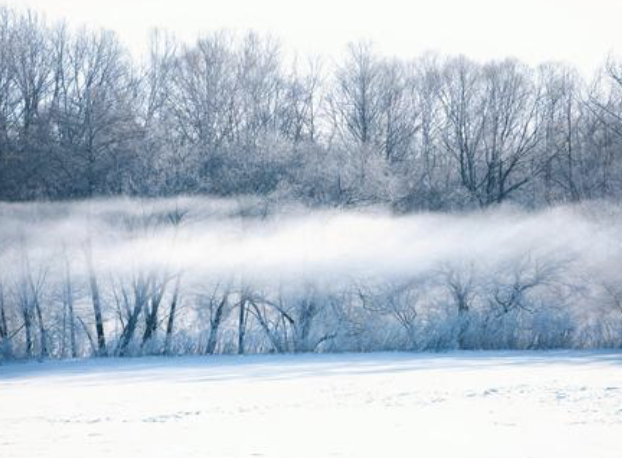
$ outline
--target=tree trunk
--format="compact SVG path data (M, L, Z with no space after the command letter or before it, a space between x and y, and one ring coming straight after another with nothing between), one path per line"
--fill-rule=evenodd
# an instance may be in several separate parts
M69 283L66 296L67 305L68 313L69 330L70 338L70 349L72 358L76 358L77 356L76 336L75 323L75 319L73 303L73 294L70 282Z
M469 306L465 296L458 296L458 318L459 322L458 337L458 345L459 349L466 349L467 345L467 334L469 326Z
M144 305L144 301L142 297L137 293L135 300L134 306L130 315L121 335L118 350L118 354L121 356L125 356L130 342L131 342L137 327L139 317Z
M4 303L4 294L3 289L0 283L0 345L4 345L4 341L9 335L7 323L5 312Z
M91 255L89 251L87 254L87 261L89 273L89 282L94 313L97 339L98 356L106 356L107 353L105 337L101 303L99 289L96 276L92 264Z
M244 346L246 327L246 313L247 315L246 306L246 298L242 298L239 305L238 326L238 354L244 354L245 349Z
M45 358L49 356L49 353L47 343L47 331L44 324L41 307L38 298L34 298L34 304L38 322L39 323L40 341L40 354L41 358Z
M145 321L145 329L143 335L141 346L142 347L152 338L156 331L158 326L158 315L159 307L161 303L164 293L165 289L164 283L158 293L153 296L151 300L151 307L146 314Z
M213 317L210 318L210 331L206 348L206 354L213 354L215 350L217 342L218 331L221 324L224 310L228 299L226 294L219 303ZM243 338L241 344L243 349Z
M32 356L32 350L33 346L32 339L32 333L31 329L32 323L30 311L28 308L30 306L27 304L23 304L23 312L22 310L23 316L25 333L26 345L26 357L29 358Z
M174 326L176 311L178 303L179 285L179 277L176 282L175 288L173 296L171 303L170 308L167 324L165 341L164 348L164 354L169 354L172 337Z
M4 357L8 357L10 354L10 334L6 317L4 299L4 294L1 283L0 285L0 356Z

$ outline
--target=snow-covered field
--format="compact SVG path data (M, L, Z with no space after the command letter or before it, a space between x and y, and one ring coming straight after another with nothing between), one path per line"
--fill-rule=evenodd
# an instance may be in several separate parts
M622 354L605 352L464 352L444 354L367 354L271 356L243 356L118 359L0 365L0 458L138 457L313 457L474 457L622 458Z

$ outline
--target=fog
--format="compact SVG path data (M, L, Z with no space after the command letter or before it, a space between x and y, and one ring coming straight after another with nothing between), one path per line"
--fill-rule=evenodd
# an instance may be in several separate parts
M296 205L273 205L257 199L220 199L180 197L171 199L119 199L48 203L0 204L0 284L4 286L4 304L13 305L14 329L25 310L47 304L39 321L64 319L66 299L58 300L60 290L69 292L81 313L90 314L88 287L89 260L103 297L105 322L124 330L133 308L136 318L153 306L156 319L161 299L179 296L170 286L170 279L178 278L186 305L183 326L198 331L214 328L214 297L220 293L230 312L245 302L228 298L246 296L255 309L256 319L276 347L278 343L270 332L281 332L278 324L271 331L269 317L281 314L295 327L295 315L283 304L286 297L297 311L312 287L314 297L340 297L340 311L357 307L384 319L393 316L406 331L411 346L421 345L413 339L428 334L414 326L429 326L433 318L454 316L452 311L478 313L487 327L490 319L515 313L514 319L559 319L568 321L562 332L580 332L583 341L571 345L584 346L586 341L603 343L602 326L617 336L620 275L622 263L622 210L616 205L598 201L531 212L510 206L455 214L429 213L398 215L383 207L353 210L312 209ZM395 334L395 324L383 328L371 317L370 331ZM141 280L150 276L163 279L143 287L145 297L139 301ZM346 319L334 310L325 314L323 324ZM229 323L232 338L235 328L233 317ZM369 348L385 348L379 340ZM595 324L600 330L597 338L592 335ZM201 324L207 312L209 325ZM207 309L204 298L212 296Z
M235 275L269 282L305 277L329 280L358 277L402 277L420 274L442 265L482 264L488 266L516 261L523 257L552 257L578 265L583 269L597 269L601 275L616 267L622 248L620 208L604 204L593 206L565 206L534 212L505 207L485 211L457 214L422 213L417 215L397 216L384 208L350 211L313 210L299 207L270 211L254 200L218 200L203 198L178 198L167 200L141 200L121 199L86 202L7 204L0 205L0 228L3 274L10 274L17 258L26 253L31 260L42 267L51 267L65 256L80 266L89 243L98 267L110 272L129 273L139 270L164 269L198 277Z

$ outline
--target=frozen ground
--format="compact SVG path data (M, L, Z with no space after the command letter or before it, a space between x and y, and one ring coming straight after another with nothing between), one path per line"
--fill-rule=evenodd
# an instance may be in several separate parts
M467 352L436 355L390 354L160 358L34 363L0 366L0 458L205 457L419 457L502 458L509 457L622 458L622 353L559 352L537 353L496 352L474 353Z

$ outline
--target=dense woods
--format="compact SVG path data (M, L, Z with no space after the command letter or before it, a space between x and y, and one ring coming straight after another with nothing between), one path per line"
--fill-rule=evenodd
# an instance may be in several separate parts
M212 32L188 46L163 31L152 33L149 55L133 59L111 31L71 30L63 24L48 24L35 13L0 9L0 196L1 200L60 199L121 195L168 196L183 193L221 196L258 195L280 200L295 200L318 206L357 206L383 202L402 212L425 209L442 210L479 207L510 201L530 207L601 198L619 198L621 192L622 98L622 65L614 59L588 82L570 65L552 63L533 68L512 59L480 63L461 57L426 55L409 62L378 55L370 43L353 43L338 61L294 59L282 52L276 39L251 33L243 36Z
M605 347L622 346L622 210L622 64L613 58L589 81L567 64L552 63L533 68L513 59L480 63L463 56L424 55L410 62L378 55L369 42L352 43L339 61L293 59L283 53L276 39L253 34L210 33L187 45L163 31L154 32L145 58L132 57L112 32L50 24L35 13L1 8L0 25L0 358L151 354L529 348ZM343 257L320 258L325 248Z

